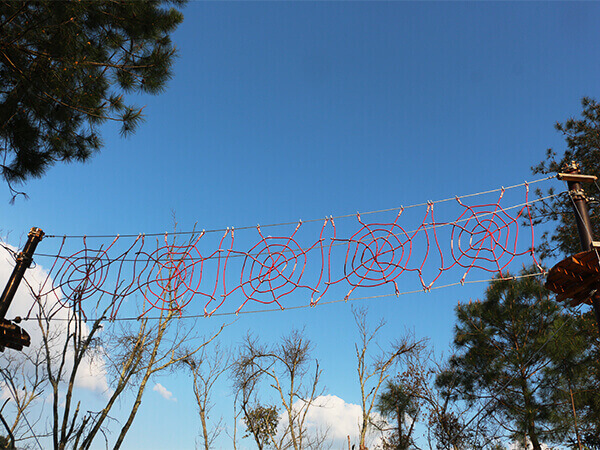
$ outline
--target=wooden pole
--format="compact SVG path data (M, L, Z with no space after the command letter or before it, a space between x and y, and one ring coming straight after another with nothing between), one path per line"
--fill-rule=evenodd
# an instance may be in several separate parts
M582 250L587 251L592 250L594 241L592 225L590 220L586 197L581 185L581 181L592 181L596 178L584 175L580 175L580 170L577 163L573 162L570 165L564 168L565 175L559 178L566 180L569 188L569 195L572 201L576 221ZM600 334L600 297L596 292L591 296L591 300L595 315L599 332Z
M42 239L44 235L42 230L34 227L30 230L26 244L22 252L17 255L16 264L0 298L0 351L4 351L5 346L20 351L24 346L30 346L30 337L27 332L15 324L20 323L20 317L12 321L5 319L6 314L15 295L26 270L30 267L36 247Z
M41 229L33 227L28 234L28 239L22 252L19 253L17 257L17 261L10 278L0 298L0 318L5 318L8 309L15 295L26 269L30 267L36 247L43 237L44 233Z

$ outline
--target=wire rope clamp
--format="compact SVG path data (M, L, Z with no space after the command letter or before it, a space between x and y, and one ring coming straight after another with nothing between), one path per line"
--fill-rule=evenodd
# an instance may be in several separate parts
M573 199L586 199L585 191L582 189L573 189L568 191L569 196Z

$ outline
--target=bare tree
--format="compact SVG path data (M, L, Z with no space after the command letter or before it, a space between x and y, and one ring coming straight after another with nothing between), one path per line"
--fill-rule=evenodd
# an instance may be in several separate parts
M209 425L209 415L211 410L214 405L212 398L213 389L215 384L224 372L225 373L230 367L230 353L218 343L209 349L207 346L202 347L194 356L184 361L188 365L193 377L193 390L198 408L202 433L201 438L204 450L209 450L223 429L223 417L219 418L213 425Z
M65 449L70 442L74 441L75 448L92 417L88 414L80 418L80 402L72 412L74 398L75 382L80 371L82 362L100 348L95 346L98 332L102 329L102 323L106 317L102 314L93 323L90 330L79 313L68 309L66 322L63 329L61 322L57 323L54 319L61 319L53 305L49 305L47 299L37 298L37 317L38 330L41 335L41 346L43 354L45 369L45 376L50 384L52 399L52 425L51 432L54 449ZM66 390L61 389L66 383Z
M315 400L321 393L318 389L321 372L318 361L310 359L311 344L301 331L293 330L290 334L283 337L281 343L269 347L261 344L251 336L247 336L240 352L233 365L233 379L239 405L249 432L254 438L260 448L264 448L266 444L259 433L260 429L252 414L258 406L273 407L258 402L260 385L263 380L272 388L283 411L283 417L281 418L282 430L278 437L274 433L270 435L270 445L278 449L293 448L297 450L305 448L322 448L326 435L310 436L307 431L306 420L309 409L315 405Z
M379 391L386 381L392 374L392 370L400 360L402 356L420 349L424 346L421 341L415 341L413 337L407 334L391 344L387 350L380 347L375 352L372 348L376 346L379 333L385 325L385 321L381 320L373 329L369 328L366 309L353 309L353 312L358 331L359 340L355 345L357 361L357 372L361 395L361 408L362 414L359 424L359 450L367 450L366 441L370 426L374 423L374 411Z
M163 309L156 320L140 319L137 329L123 327L119 330L115 324L110 324L105 318L110 306L88 328L77 310L69 314L65 330L59 330L53 326L53 316L40 306L38 313L38 323L42 338L46 368L45 373L52 389L52 429L53 445L54 449L77 448L88 449L99 435L103 434L104 427L111 418L110 413L117 402L126 391L132 391L134 398L113 447L120 448L138 412L149 380L162 372L173 369L189 360L204 346L218 336L223 326L206 341L198 343L191 331L178 320L179 312L174 309ZM110 377L112 391L103 409L96 412L88 411L82 414L80 401L74 404L76 380L81 371L83 360L93 358L103 363L103 368ZM99 331L106 325L108 329L100 336ZM166 297L174 293L163 292Z
M449 379L443 387L436 385L436 379L439 374L444 373L449 377L451 373L448 367L436 359L431 348L423 347L419 351L409 352L403 356L401 365L402 369L395 377L394 382L401 386L417 407L426 428L426 440L430 450L494 449L499 439L497 429L485 419L485 403L469 404L455 401L458 386ZM416 413L412 418L411 428L418 418ZM478 416L473 414L474 410L482 413Z
M99 438L108 441L105 431L116 423L111 415L117 410L122 423L115 434L114 449L120 448L138 413L148 382L162 373L184 367L204 346L216 339L225 325L216 330L208 339L199 339L193 331L193 325L179 320L180 312L174 299L178 298L177 285L169 282L157 293L163 306L158 317L141 318L134 322L113 322L108 319L109 312L114 308L113 302L98 298L95 311L89 311L96 319L85 320L77 294L72 304L66 307L50 296L41 296L32 288L36 301L34 312L38 329L28 329L32 334L34 360L29 362L29 385L33 386L26 397L19 390L21 377L15 367L0 370L4 386L10 393L14 403L18 405L14 428L27 408L49 388L51 397L51 415L48 424L53 449L90 449ZM106 402L100 411L91 411L83 406L79 398L78 381L85 373L89 375L91 366L95 367L96 375L106 378ZM36 430L35 437L43 436L44 432Z
M19 446L26 445L34 436L28 425L35 427L40 419L40 412L36 412L34 420L31 415L27 419L26 414L33 410L34 404L39 400L48 384L48 381L44 375L44 361L42 349L38 347L28 348L21 352L5 351L0 363L0 386L6 399L0 410L0 418L8 436L14 441L18 442ZM11 418L10 424L4 419L4 415ZM8 411L4 411L6 406Z

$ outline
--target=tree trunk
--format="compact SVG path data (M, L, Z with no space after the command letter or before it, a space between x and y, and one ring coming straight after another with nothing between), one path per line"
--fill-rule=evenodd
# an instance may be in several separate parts
M402 416L401 411L399 406L397 406L397 425L398 439L398 443L401 449L405 448L403 444L404 442L402 430Z
M533 448L533 450L542 450L542 448L537 436L538 435L534 432L530 432L529 434L529 438L532 444Z
M200 409L199 414L203 433L204 445L205 450L209 450L209 441L207 429L206 418L205 411L202 409Z
M528 415L525 419L526 421L527 433L533 447L533 450L542 450L537 434L535 423L530 411L533 411L534 403L531 392L529 388L529 384L528 379L525 375L524 368L521 368L521 377L520 382L521 386L521 390L523 397L525 410Z
M166 317L161 317L158 328L157 334L154 340L152 351L146 367L144 375L140 383L134 404L130 412L128 419L122 429L112 450L118 450L122 444L124 439L130 428L141 404L143 395L148 381L152 374L157 370L154 366L163 336L174 313L173 310L169 310ZM140 351L145 351L142 347Z

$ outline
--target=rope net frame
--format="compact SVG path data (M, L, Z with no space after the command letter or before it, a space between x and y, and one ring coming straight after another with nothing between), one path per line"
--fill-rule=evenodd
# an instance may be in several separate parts
M536 258L534 248L535 238L532 211L533 204L544 199L529 200L531 182L487 192L384 211L387 220L367 220L368 213L277 225L283 230L275 235L265 234L266 225L251 228L167 233L160 235L74 236L46 236L58 244L56 253L36 255L51 259L44 280L28 284L36 299L46 302L50 299L60 308L77 308L84 314L101 300L110 302L109 319L118 319L126 299L137 298L137 315L141 318L153 311L176 311L179 315L199 313L209 317L227 305L227 310L238 314L250 303L283 309L297 305L298 298L313 307L333 293L348 300L353 293L364 288L387 287L399 296L401 280L412 278L423 291L427 292L443 279L464 284L471 272L485 272L502 277L517 258L522 264L535 265L543 272ZM519 199L518 203L505 205L505 193L510 189ZM445 219L451 214L452 220L438 220L438 210L443 202ZM481 195L494 196L491 200L476 202Z

